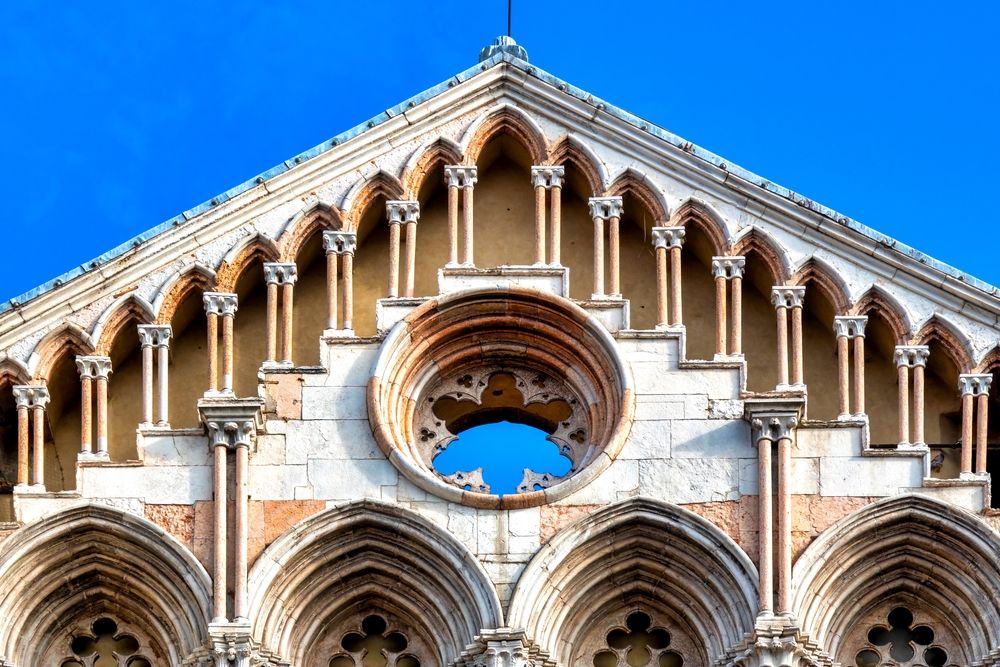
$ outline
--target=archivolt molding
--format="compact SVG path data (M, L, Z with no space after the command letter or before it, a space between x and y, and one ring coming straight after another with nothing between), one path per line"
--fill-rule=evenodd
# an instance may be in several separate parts
M346 231L358 232L360 223L366 211L379 196L383 197L387 200L399 200L404 198L405 189L398 179L384 170L380 170L370 177L359 179L345 195L340 207L345 216L344 221Z
M449 665L482 629L502 626L503 614L495 589L479 561L449 533L404 508L371 501L360 501L336 507L306 519L273 543L256 562L249 576L251 622L255 639L297 665L320 664L310 648L324 646L330 637L338 639L369 613L378 613L403 635L434 653L421 661L425 664Z
M835 313L847 313L850 304L849 289L838 272L820 257L812 256L804 262L790 279L790 285L805 285L811 281L821 290L832 305Z
M655 226L664 226L669 218L669 209L662 191L647 175L629 167L615 177L605 194L607 196L621 196L629 192L642 203L652 217L651 223ZM626 215L636 213L625 210Z
M679 206L674 212L668 225L675 226L694 227L703 232L712 244L714 255L726 255L730 246L730 238L728 228L722 217L707 203L695 198L690 198Z
M548 163L554 165L564 165L569 162L577 167L587 180L590 190L588 197L597 197L607 189L609 182L606 165L587 144L576 135L569 133L558 139L548 150Z
M646 498L635 498L604 508L559 533L531 559L518 581L510 606L508 625L524 629L542 647L551 651L558 664L577 664L597 618L620 626L622 612L644 611L654 619L666 619L692 639L698 655L689 657L688 664L709 664L754 627L757 599L757 572L747 555L726 535L708 521L677 506Z
M177 308L192 291L216 291L216 274L214 270L200 263L195 264L178 269L174 274L164 281L153 300L153 310L156 314L156 321L160 324L170 324Z
M526 149L534 165L545 164L548 151L544 133L536 121L522 110L512 105L505 103L488 110L471 123L460 142L462 149L461 153L465 156L465 164L473 165L477 163L483 148L497 135L506 133L512 136Z
M973 372L982 374L992 372L1000 367L1000 345L994 347L990 350L980 359Z
M457 143L446 137L438 137L426 142L415 150L404 167L401 180L406 199L417 200L423 184L427 178L436 178L432 170L436 164L447 165L461 164L462 160L462 149ZM444 176L443 169L437 176L439 182L443 182Z
M263 234L258 233L242 239L228 251L221 261L216 273L216 287L219 292L235 292L238 281L244 272L255 262L278 262L281 256L281 252L275 241Z
M970 665L1000 647L1000 536L973 515L935 499L917 495L901 495L869 505L839 522L818 537L796 562L793 575L794 605L804 630L829 650L832 656L848 665L858 647L843 645L856 626L884 606L901 603L933 612L948 633L965 644L955 648L965 655L952 655L950 663Z
M34 380L45 382L49 377L53 369L64 354L68 353L72 355L85 355L94 354L96 350L92 337L79 326L71 322L66 322L46 334L37 344L29 358L27 366Z
M728 254L745 256L755 251L763 259L771 274L775 285L785 285L791 276L790 261L782 246L773 239L768 233L758 226L751 225L740 231L732 240L732 249Z
M28 384L31 378L31 374L25 364L19 360L8 356L3 356L0 360L0 385L7 384L7 385Z
M925 345L933 341L940 343L958 369L961 374L971 371L975 354L970 340L962 333L960 329L941 315L936 313L929 318L912 338L911 345Z
M16 532L0 544L0 619L0 653L16 665L52 665L71 655L68 643L73 631L105 615L128 627L139 628L150 644L146 647L154 664L178 664L201 644L208 623L211 588L209 577L199 562L169 534L146 520L106 506L85 504L54 514Z
M144 324L152 323L155 319L153 307L149 302L133 292L124 295L115 300L99 317L93 329L92 338L96 343L97 354L108 355L118 336L129 323Z
M872 285L855 303L852 309L852 314L859 315L865 315L870 311L874 311L878 315L890 326L897 344L904 344L909 338L912 329L911 320L907 310L899 300L878 285Z

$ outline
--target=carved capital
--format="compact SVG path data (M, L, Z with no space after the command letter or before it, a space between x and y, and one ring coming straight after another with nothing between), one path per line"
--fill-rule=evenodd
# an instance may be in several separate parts
M774 286L772 289L772 304L777 308L801 308L804 300L805 290L805 286Z
M615 197L593 197L588 200L589 202L590 213L592 218L606 220L610 218L620 218L623 212L623 198L619 196Z
M255 398L238 399L234 398L210 398L197 401L200 418L204 425L212 447L225 446L232 449L241 446L250 447L258 429L262 424L261 408L262 400Z
M354 255L357 247L357 235L353 232L331 231L323 231L323 243L325 252L340 255L347 254Z
M386 202L386 212L389 224L402 224L415 223L419 220L420 209L419 202L415 201L392 200Z
M896 346L894 356L897 367L904 366L910 367L925 366L929 355L929 347L925 345L918 345L914 346Z
M221 316L234 316L238 307L238 296L234 293L212 292L205 292L203 295L204 306L207 314L213 314Z
M837 337L846 337L850 338L859 337L864 337L865 333L865 328L868 320L868 316L834 316L834 332Z
M263 263L263 270L266 284L294 284L297 280L297 269L295 263L269 263Z
M745 401L745 417L751 424L753 440L755 444L764 438L775 443L780 439L794 437L794 430L798 425L804 408L804 398L756 398Z
M445 182L450 187L462 187L460 188L472 187L477 183L477 167L473 166L457 165L447 165L444 167L445 175Z
M990 389L991 383L993 378L992 374L959 374L959 387L961 395L971 395L976 396L988 394Z
M686 232L685 227L652 227L652 237L654 248L667 248L682 247Z
M46 386L40 385L15 385L12 390L16 403L17 407L26 407L31 408L38 407L45 408L50 400L50 396Z
M547 189L554 187L561 187L565 171L564 167L560 166L531 166L531 179L533 188L543 187Z
M495 630L484 630L481 635L476 636L474 642L466 647L459 657L452 663L453 667L554 667L555 663L548 654L526 638L524 631L507 628L499 628Z
M112 372L111 361L110 357L102 356L77 356L75 362L81 378L100 378L107 379Z
M745 270L745 256L712 256L712 269L713 277L729 279L736 278L742 278Z
M172 329L170 325L138 325L137 329L140 341L142 347L169 347L169 342L172 336Z

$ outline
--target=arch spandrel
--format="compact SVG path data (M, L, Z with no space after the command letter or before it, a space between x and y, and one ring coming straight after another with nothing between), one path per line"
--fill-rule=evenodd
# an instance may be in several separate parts
M146 639L145 651L158 663L177 664L201 645L208 624L211 586L208 574L194 556L161 528L142 518L103 505L84 504L56 513L27 526L0 543L0 616L6 621L0 625L0 653L17 665L47 665L72 655L68 644L74 633L104 616L113 617L121 628Z
M960 642L962 646L951 646L949 664L975 664L1000 646L1000 536L977 517L947 503L921 495L906 494L876 502L843 519L818 537L795 563L793 574L794 605L803 630L827 649L834 658L850 665L870 624L897 606L908 606L915 616L928 615L943 626L937 631Z
M360 501L338 506L306 519L279 538L257 560L249 575L250 619L255 640L298 665L326 665L331 656L316 656L312 647L326 647L331 637L341 636L369 614L380 614L417 646L422 645L434 655L424 656L423 665L451 663L482 629L503 626L503 611L492 583L479 561L454 536L407 509L374 501Z
M753 628L757 605L757 570L744 551L712 523L678 506L646 498L635 498L603 508L560 532L531 559L517 582L508 614L508 625L522 628L560 664L585 664L593 656L580 653L594 650L604 632L621 625L628 612L639 610L651 615L652 627L671 626L677 633L674 646L687 648L684 665L708 665Z

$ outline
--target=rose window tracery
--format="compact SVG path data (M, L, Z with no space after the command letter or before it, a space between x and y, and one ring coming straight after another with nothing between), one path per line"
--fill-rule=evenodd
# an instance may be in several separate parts
M330 660L329 667L420 667L420 660L408 651L410 642L405 635L397 631L388 631L388 624L381 615L371 614L362 619L360 630L349 632L344 635L340 642L341 653Z
M880 624L870 628L867 634L868 646L860 650L855 657L856 667L882 667L887 664L896 667L945 667L950 665L948 653L943 647L935 643L935 632L928 624L914 624L914 617L911 611L903 607L896 607L890 611L887 617L887 624Z
M94 622L91 628L92 634L75 635L70 643L69 649L73 656L62 661L59 667L151 667L151 662L141 655L140 641L134 636L126 632L119 632L118 624L110 618L104 617Z
M684 660L681 654L671 648L672 637L666 629L652 626L652 619L645 613L637 611L629 614L625 620L625 627L615 628L608 632L605 639L606 647L593 655L593 667L683 667Z

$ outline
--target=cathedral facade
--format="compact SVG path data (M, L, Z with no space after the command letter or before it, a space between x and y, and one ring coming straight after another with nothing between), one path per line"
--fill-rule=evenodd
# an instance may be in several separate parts
M767 667L1000 666L1000 523L989 485L1000 439L1000 291L615 107L529 64L524 49L501 37L474 67L0 307L0 667ZM506 442L495 443L519 478L503 489L487 474L497 455L446 470L440 463L476 430L503 423L533 429L565 468L556 469Z

